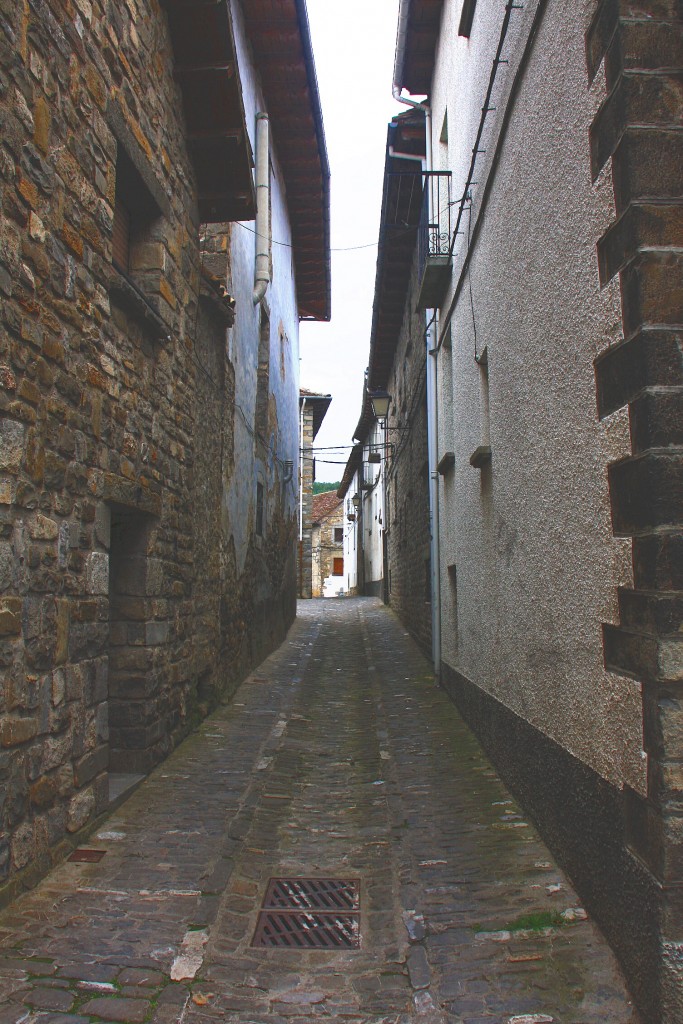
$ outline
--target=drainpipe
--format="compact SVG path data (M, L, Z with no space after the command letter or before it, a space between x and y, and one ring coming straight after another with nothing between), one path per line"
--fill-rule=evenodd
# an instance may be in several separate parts
M270 201L269 119L267 113L259 112L256 116L256 197L257 201L255 279L253 293L253 303L255 307L263 300L270 282L270 217L269 213Z
M433 318L427 323L426 338L427 360L427 421L428 443L431 585L432 653L435 673L439 678L441 658L441 619L439 491L437 467L438 457L437 408L437 365L438 311L434 309ZM431 108L428 104L403 96L399 80L407 34L410 0L401 0L400 4L392 96L398 102L410 107L421 109L425 112L426 152L425 170L430 173L433 169L432 123ZM431 221L433 196L431 188L428 194L430 203L429 216Z

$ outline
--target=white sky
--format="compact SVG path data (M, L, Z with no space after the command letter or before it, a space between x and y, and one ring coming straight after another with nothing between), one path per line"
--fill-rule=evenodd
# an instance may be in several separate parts
M393 101L391 90L399 0L307 0L308 10L331 172L332 316L330 324L301 324L301 386L334 396L314 446L349 445L361 411L363 375L368 359L387 128L392 115L405 108ZM316 478L325 482L341 479L343 465L323 464L321 451L317 456ZM344 454L329 453L329 458L345 462L350 446ZM351 252L334 252L336 248L370 245Z

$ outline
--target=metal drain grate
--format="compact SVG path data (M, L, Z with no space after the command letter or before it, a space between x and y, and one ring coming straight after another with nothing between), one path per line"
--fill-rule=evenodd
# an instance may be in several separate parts
M67 859L68 861L77 862L83 862L92 863L100 861L105 855L107 851L92 849L82 848L80 849L76 849Z
M252 943L254 947L316 948L321 949L360 948L360 881L356 879L308 878L274 878L269 882Z

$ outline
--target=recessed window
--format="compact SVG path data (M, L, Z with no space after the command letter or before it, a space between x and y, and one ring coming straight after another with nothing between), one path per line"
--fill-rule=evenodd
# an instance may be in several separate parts
M334 539L335 543L343 543L343 527L334 527Z
M117 148L115 201L113 227L113 247L112 258L115 268L127 275L136 270L139 257L137 251L141 243L149 239L150 229L161 216L160 209L129 156L123 144L119 142Z
M109 280L110 293L114 302L130 316L148 329L152 336L161 339L168 338L174 315L163 286L163 257L167 228L171 213L170 203L156 176L156 171L129 128L117 104L113 101L107 108L108 123L116 140L115 188L112 232L112 273Z
M256 503L255 526L255 532L257 536L262 537L264 532L264 488L262 482L257 482L256 491Z
M258 354L255 426L257 441L267 446L269 442L268 410L270 389L270 317L261 304L260 315L260 329Z

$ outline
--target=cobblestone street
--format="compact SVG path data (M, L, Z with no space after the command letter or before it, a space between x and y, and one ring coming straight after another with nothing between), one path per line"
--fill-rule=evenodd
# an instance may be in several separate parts
M354 1022L444 1021L467 1024L636 1024L637 1020L608 947L580 908L580 901L435 682L428 663L390 611L373 598L305 602L285 644L244 682L233 702L210 717L84 844L107 852L98 863L66 862L0 916L0 1023L85 1024L89 1021L145 1022L307 1022L324 1018ZM281 876L360 879L360 948L339 950L255 948L251 945L268 879Z

